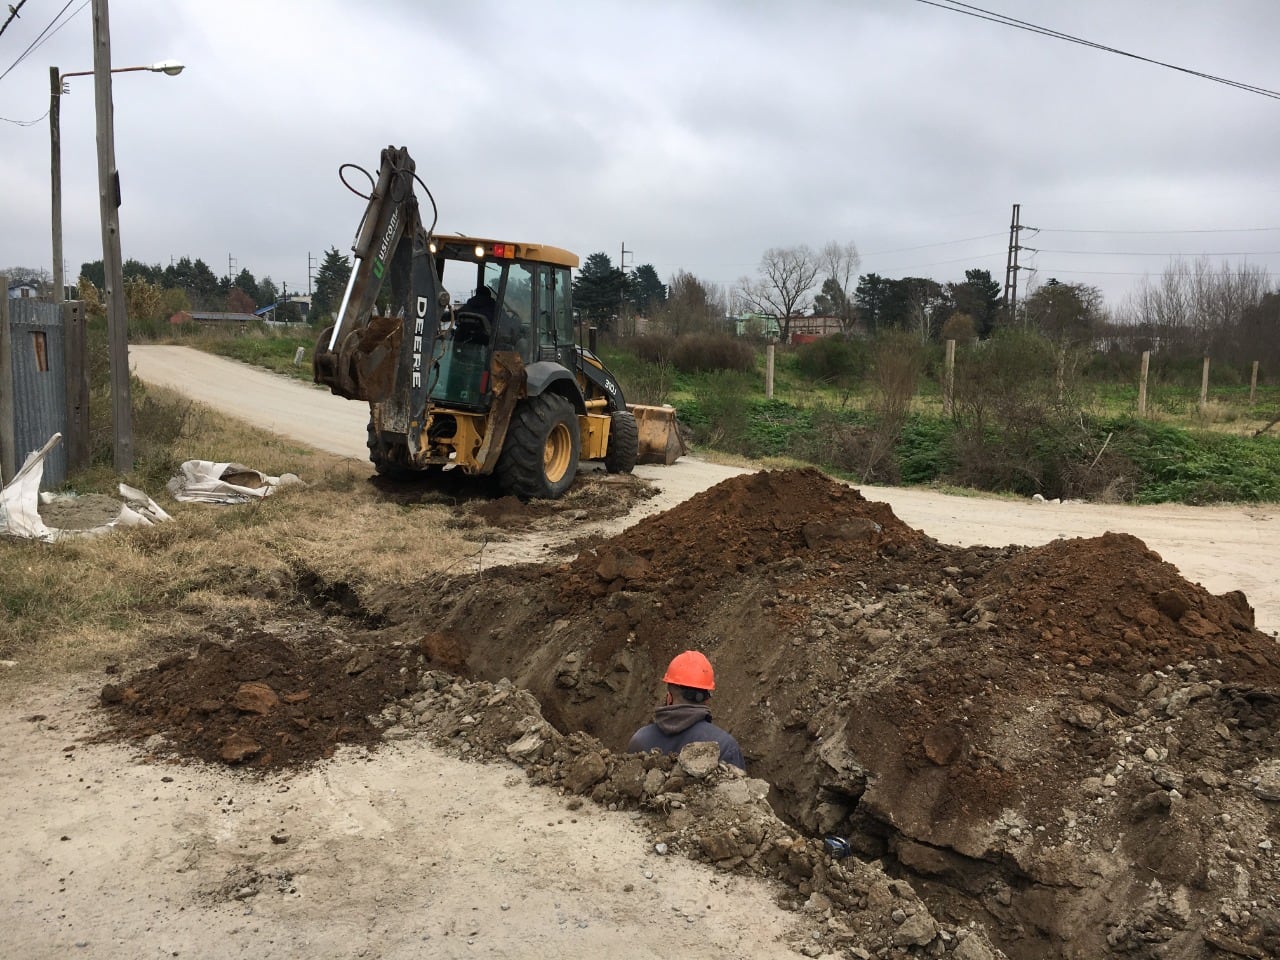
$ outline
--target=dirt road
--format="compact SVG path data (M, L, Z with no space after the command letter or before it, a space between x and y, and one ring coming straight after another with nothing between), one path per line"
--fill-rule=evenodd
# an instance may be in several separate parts
M1280 631L1280 584L1271 572L1280 568L1280 547L1276 506L1122 506L1079 503L1054 504L981 497L956 497L926 490L861 486L866 497L887 502L901 519L943 542L960 545L1039 545L1060 537L1094 536L1109 531L1135 534L1189 578L1216 593L1243 590L1256 609L1258 627L1271 634ZM221 358L180 347L133 346L130 351L134 370L142 380L168 386L229 414L343 456L364 460L367 408L313 387ZM641 466L636 473L658 484L661 493L616 527L666 509L742 469L685 458L672 467ZM488 560L537 559L537 544L514 544L506 554Z

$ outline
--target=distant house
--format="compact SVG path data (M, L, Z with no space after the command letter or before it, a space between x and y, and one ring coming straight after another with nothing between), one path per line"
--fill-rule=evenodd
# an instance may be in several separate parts
M776 339L780 336L781 328L777 318L762 313L745 313L731 318L736 336L761 336L771 339Z
M186 323L193 323L205 325L228 324L242 324L254 322L258 322L261 318L249 313L220 312L202 311L184 311L177 312L170 316L169 322L174 325Z
M833 316L815 315L813 316L792 316L790 326L791 339L793 343L806 343L820 338L842 333L840 318Z
M8 297L11 299L22 299L35 298L39 296L39 284L33 280L22 280L10 282L8 286Z

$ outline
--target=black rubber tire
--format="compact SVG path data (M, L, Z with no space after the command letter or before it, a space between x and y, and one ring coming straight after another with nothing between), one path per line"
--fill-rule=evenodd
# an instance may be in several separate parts
M522 499L559 499L574 481L578 467L581 441L578 420L570 401L556 394L546 393L521 402L514 411L494 474L502 491Z
M632 473L638 458L638 426L633 414L627 411L616 411L611 416L610 434L604 462L606 470L610 474L621 473Z

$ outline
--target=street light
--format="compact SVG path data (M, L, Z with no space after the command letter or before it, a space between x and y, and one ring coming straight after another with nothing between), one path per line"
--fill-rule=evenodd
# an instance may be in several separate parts
M110 73L144 70L174 76L182 71L183 65L175 60L161 61L151 65L113 69L110 64L110 48L108 0L93 0L94 64L98 175L104 270L114 436L114 467L119 474L133 470L132 418L128 362L127 322L122 278L118 209L120 203L119 176L115 165L114 128ZM60 154L58 122L58 106L64 77L86 75L90 72L74 72L59 76L55 68L51 70L51 134L54 205L53 217L56 297L62 300L64 283L61 244Z
M54 294L55 302L61 302L64 298L65 282L62 249L60 142L60 97L70 93L67 78L93 75L94 71L77 71L60 74L57 67L50 67L51 101L50 112L52 201L52 229ZM111 69L111 73L143 71L162 73L168 76L177 76L186 66L177 60L163 60L150 65L118 68Z

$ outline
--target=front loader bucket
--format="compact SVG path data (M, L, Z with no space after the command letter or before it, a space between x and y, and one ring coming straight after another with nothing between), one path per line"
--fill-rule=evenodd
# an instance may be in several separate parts
M656 463L671 465L686 452L677 421L675 408L667 405L629 405L628 409L635 417L638 429L638 463Z

